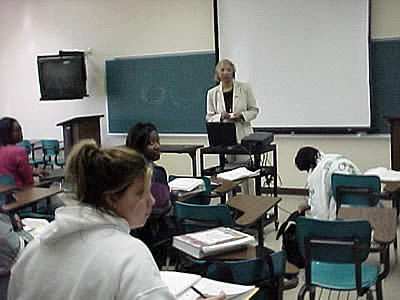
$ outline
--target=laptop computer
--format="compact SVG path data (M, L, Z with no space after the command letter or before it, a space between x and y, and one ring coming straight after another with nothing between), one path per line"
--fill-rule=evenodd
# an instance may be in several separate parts
M208 137L209 145L212 147L227 147L237 145L236 132L236 128L234 122L206 122L206 126Z

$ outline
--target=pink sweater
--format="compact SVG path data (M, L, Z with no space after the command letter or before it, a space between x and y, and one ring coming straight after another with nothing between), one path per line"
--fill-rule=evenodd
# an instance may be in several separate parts
M33 180L32 171L25 148L21 146L12 145L0 146L0 174L3 175L3 174L10 175L14 177L15 183L18 188L33 184Z

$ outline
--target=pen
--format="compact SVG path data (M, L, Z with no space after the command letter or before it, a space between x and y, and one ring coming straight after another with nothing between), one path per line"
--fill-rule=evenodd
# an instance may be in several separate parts
M201 297L205 299L206 298L208 298L203 294L197 289L193 286L190 287Z

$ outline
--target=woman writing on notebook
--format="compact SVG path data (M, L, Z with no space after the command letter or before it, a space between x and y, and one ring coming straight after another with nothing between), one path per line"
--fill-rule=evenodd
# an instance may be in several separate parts
M170 192L167 178L167 174L164 168L153 163L160 159L160 138L156 127L151 123L145 123L139 122L133 127L129 131L126 141L126 146L139 152L145 157L152 169L153 173L151 185L151 193L155 200L155 204L148 221L145 226L132 233L148 245L159 266L162 262L166 253L164 246L171 246L167 243L162 247L160 246L153 248L152 245L157 242L173 236L177 234L175 217L173 216L172 201L176 200L176 196Z
M138 299L142 300L153 299L176 299L161 280L159 271L150 252L143 242L129 235L130 230L144 225L151 212L154 200L150 192L150 188L152 172L143 156L135 151L127 148L99 148L94 141L85 140L77 144L69 155L66 170L66 178L79 204L58 209L55 220L44 228L42 234L28 245L12 270L8 295L8 299ZM218 296L210 299L225 299L224 293Z
M207 111L206 118L207 122L217 122L230 121L235 122L237 142L240 143L241 139L249 134L254 133L250 122L256 118L259 112L253 92L249 84L234 80L236 72L235 66L229 59L223 59L216 64L214 80L220 84L210 89L207 93ZM228 163L236 163L248 161L249 157L242 155L227 155ZM244 193L249 192L245 184L244 187Z

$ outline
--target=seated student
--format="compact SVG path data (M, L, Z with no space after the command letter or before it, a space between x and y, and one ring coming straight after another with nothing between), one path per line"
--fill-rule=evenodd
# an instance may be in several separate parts
M149 245L160 240L170 237L176 234L176 224L173 212L171 200L174 201L176 196L170 192L167 178L167 174L164 168L153 163L160 159L160 141L157 129L152 123L143 123L139 122L133 127L129 131L126 141L126 146L133 149L143 154L150 164L153 170L153 176L151 186L151 192L155 200L155 204L150 217L148 221L144 227L139 229L137 233L139 238ZM151 249L158 260L158 255L154 252L157 249Z
M30 167L26 151L24 147L15 145L23 140L22 130L20 125L17 120L9 117L5 117L0 120L0 174L10 175L14 178L16 186L19 188L34 184L33 175L39 176L47 174L47 171L36 169L32 170L31 165Z
M22 224L20 220L17 215L11 216L5 212L0 210L0 278L0 299L5 299L7 292L9 276L7 274L10 270L13 264L14 264L24 248L26 244L34 238L30 234L22 229Z
M54 221L45 227L41 235L29 243L12 269L8 295L8 299L108 299L175 299L161 279L158 269L150 252L143 242L129 235L130 229L143 226L151 212L154 200L150 192L150 187L152 172L143 156L133 150L125 148L99 148L94 141L84 140L77 144L69 155L66 170L66 179L79 202L76 206L59 207ZM220 295L209 299L226 299L222 292Z
M16 187L21 188L34 184L33 175L40 176L49 174L46 170L36 169L32 169L29 164L29 160L26 151L24 147L15 145L23 140L22 130L20 125L17 120L9 117L5 117L0 120L0 174L10 175L14 178ZM53 210L65 204L55 195L51 200L51 207Z
M350 174L360 174L360 171L354 163L338 154L324 154L317 149L312 147L302 147L297 153L295 160L295 164L300 171L307 171L308 173L307 185L309 192L309 199L307 205L301 205L299 208L299 212L309 210L308 214L313 218L331 220L336 219L336 203L332 195L331 178L333 173Z

